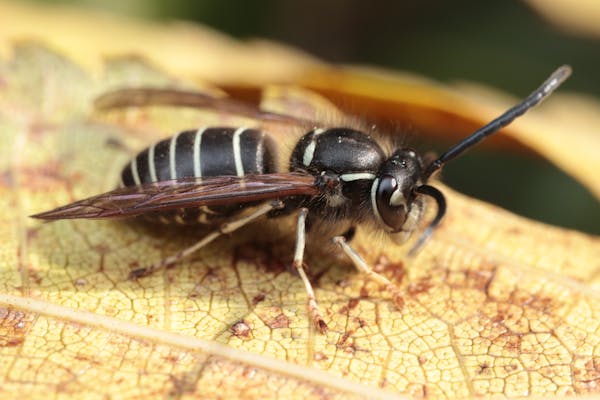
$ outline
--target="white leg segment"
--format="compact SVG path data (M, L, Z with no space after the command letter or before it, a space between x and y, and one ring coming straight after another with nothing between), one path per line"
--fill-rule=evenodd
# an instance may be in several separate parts
M399 290L394 283L393 283L384 276L374 271L352 247L347 242L346 238L342 236L337 236L333 238L334 243L337 244L348 257L359 271L364 274L370 279L384 286L388 292L392 295L392 298L398 307L401 307L404 302L403 298Z
M298 214L297 225L296 247L295 250L293 264L304 284L308 299L309 314L314 325L321 333L325 333L327 330L327 326L320 312L312 286L303 267L303 259L305 247L305 227L306 217L308 213L308 209L302 208Z

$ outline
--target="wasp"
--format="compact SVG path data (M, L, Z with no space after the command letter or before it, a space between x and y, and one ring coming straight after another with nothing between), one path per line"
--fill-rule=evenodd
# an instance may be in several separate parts
M349 127L327 127L309 120L310 126L296 143L291 154L288 171L279 171L276 165L277 144L267 131L246 127L207 127L181 132L142 151L122 169L120 188L32 216L47 220L83 218L89 219L142 216L160 223L199 224L211 226L213 230L193 245L153 265L131 271L130 278L139 278L177 262L197 251L218 237L232 232L263 217L274 218L296 213L296 235L293 268L303 281L307 294L310 319L319 331L325 332L327 328L305 270L304 255L307 229L318 225L341 226L332 236L333 241L360 271L386 288L397 304L401 299L399 289L384 276L375 272L349 244L356 225L370 223L401 242L406 241L417 228L424 215L428 197L436 204L435 214L408 253L413 255L429 239L441 222L446 212L446 202L443 193L428 183L433 174L450 161L510 123L546 98L570 76L570 66L561 66L546 81L521 102L450 148L438 158L428 162L411 148L401 147L386 153L382 145L369 134ZM307 126L307 122L292 116L263 111L235 100L210 97L201 93L167 89L121 89L104 95L97 100L98 107L106 108L163 103L184 106L207 107L264 120Z

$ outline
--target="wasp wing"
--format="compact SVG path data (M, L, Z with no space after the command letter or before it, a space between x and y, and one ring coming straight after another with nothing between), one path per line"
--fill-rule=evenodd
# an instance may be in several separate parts
M165 105L194 107L201 108L209 108L226 113L238 115L268 122L272 122L302 126L314 126L321 125L313 121L281 113L271 112L262 110L255 106L228 98L214 97L201 92L176 89L152 88L125 88L105 93L96 99L94 104L97 109L103 110L134 106Z
M188 178L158 182L144 185L120 188L66 205L49 211L33 215L33 218L49 220L86 218L91 219L126 217L136 216L151 212L206 206L239 204L276 199L282 199L292 196L310 196L320 193L313 176L295 173L278 173L274 174L248 175L242 177L232 176L223 176L200 178Z

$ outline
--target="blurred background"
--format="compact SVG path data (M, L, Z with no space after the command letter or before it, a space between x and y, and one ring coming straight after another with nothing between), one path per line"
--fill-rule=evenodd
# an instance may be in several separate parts
M346 0L316 0L290 1L260 0L247 1L217 0L188 1L176 0L37 0L42 3L65 3L154 20L178 19L199 22L238 38L263 37L298 47L329 62L375 65L397 70L411 71L443 82L462 81L479 82L522 97L536 87L557 65L570 64L575 72L563 89L600 97L600 34L585 32L583 18L579 27L564 29L550 23L526 2L514 0L493 1L457 0L450 2L439 0L383 1ZM451 163L444 171L444 181L461 192L499 205L522 215L554 224L600 234L600 204L585 188L549 163L534 156L478 149ZM440 153L451 143L429 143L422 150L433 149ZM496 183L509 175L514 183L508 188ZM568 134L563 148L569 152ZM556 1L546 0L548 5Z

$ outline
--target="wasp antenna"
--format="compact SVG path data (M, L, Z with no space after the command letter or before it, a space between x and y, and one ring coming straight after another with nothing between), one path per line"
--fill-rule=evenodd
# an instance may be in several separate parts
M409 258L410 257L414 256L422 246L426 243L442 220L446 212L446 202L444 194L434 187L427 185L421 185L416 188L415 192L432 197L436 202L437 206L437 213L435 217L427 227L415 243L408 253Z
M452 147L437 159L430 164L425 171L424 180L426 180L437 170L441 168L444 164L458 156L488 136L492 135L535 106L545 99L565 81L570 76L572 71L571 67L567 65L563 65L553 72L545 82L537 89L521 102L514 106L498 117L486 125L480 128L463 140Z

